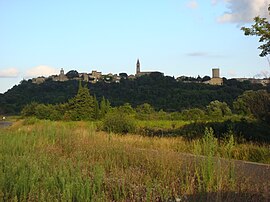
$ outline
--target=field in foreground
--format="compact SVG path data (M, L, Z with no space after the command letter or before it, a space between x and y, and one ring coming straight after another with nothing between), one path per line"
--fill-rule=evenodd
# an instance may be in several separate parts
M249 183L249 179L243 177L239 178L235 163L229 159L234 158L269 163L269 147L265 146L260 147L250 144L235 146L232 138L220 144L212 137L210 130L206 132L206 137L202 140L186 141L180 138L154 138L131 135L124 136L97 132L93 124L86 122L74 122L66 123L60 122L38 121L33 125L20 122L14 124L10 129L0 129L0 200L7 201L178 201L207 201L260 201L269 199L267 194L269 190L269 182L267 178L257 183ZM206 155L205 157L187 158L182 152ZM230 160L220 160L214 156L226 157Z

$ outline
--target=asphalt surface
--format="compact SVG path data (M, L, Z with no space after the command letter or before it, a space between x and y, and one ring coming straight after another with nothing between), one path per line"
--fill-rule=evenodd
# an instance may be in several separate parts
M0 121L0 128L3 128L11 126L13 124L10 122L4 121Z

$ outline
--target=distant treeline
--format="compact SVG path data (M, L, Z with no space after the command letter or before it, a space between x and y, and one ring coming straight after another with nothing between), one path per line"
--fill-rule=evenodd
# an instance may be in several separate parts
M82 83L82 85L88 85L91 95L95 95L97 100L101 102L103 96L110 101L111 106L120 106L126 103L130 103L133 108L144 103L149 103L156 111L163 110L169 112L181 111L181 110L193 108L205 108L211 101L218 100L222 102L226 102L229 106L232 106L233 101L246 90L255 90L264 89L270 92L270 86L264 87L259 84L252 84L247 81L243 82L239 82L235 79L225 80L223 86L213 86L205 84L195 83L188 83L176 81L175 77L164 76L157 74L142 76L133 80L121 79L120 83L111 83L99 82L95 84L87 83ZM25 81L24 79L20 84L15 86L4 94L0 94L0 114L18 114L24 106L32 102L48 104L55 104L64 103L77 94L79 82L74 80L63 82L47 81L39 85L33 84L31 80Z

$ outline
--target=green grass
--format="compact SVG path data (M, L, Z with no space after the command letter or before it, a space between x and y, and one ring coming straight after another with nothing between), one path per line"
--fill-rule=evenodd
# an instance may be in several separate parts
M235 182L230 172L225 170L218 164L214 164L214 156L221 156L229 153L230 157L234 157L235 145L228 140L220 144L213 137L211 131L206 132L205 139L187 142L181 138L153 138L134 135L119 135L97 132L95 124L87 122L56 122L32 120L17 122L9 129L0 129L0 201L128 201L166 201L166 200L213 193L241 193L242 190L246 190L246 185L233 186ZM207 155L207 161L195 163L189 162L179 156L179 152L187 152ZM247 191L251 192L258 191L256 187ZM251 151L245 149L245 154Z

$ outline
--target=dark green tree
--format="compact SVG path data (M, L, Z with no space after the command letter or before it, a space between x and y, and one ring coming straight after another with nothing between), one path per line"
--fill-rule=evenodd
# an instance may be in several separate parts
M202 78L202 82L211 80L211 77L209 76L205 76Z
M100 118L100 110L98 101L95 95L94 96L94 119L96 120Z
M65 115L66 119L69 119L77 121L80 120L93 120L95 117L95 105L93 96L90 95L89 90L87 87L87 86L82 87L81 82L79 83L79 87L77 95L73 98L69 100L68 105L68 110Z
M107 113L109 112L110 108L110 104L109 100L105 99L105 97L103 96L101 101L100 104L100 118L104 118Z
M105 117L106 113L106 109L107 109L106 105L106 101L104 97L102 97L102 99L100 103L100 117L103 118Z
M127 79L128 77L127 73L119 73L119 75L121 78L122 79Z
M75 70L72 70L70 71L65 75L69 78L67 79L73 79L79 77L79 73Z

